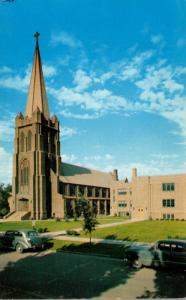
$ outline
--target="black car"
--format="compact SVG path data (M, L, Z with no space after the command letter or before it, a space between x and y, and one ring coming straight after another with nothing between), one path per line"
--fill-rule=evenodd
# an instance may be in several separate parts
M173 240L167 239L169 240L161 240L157 241L154 245L146 245L142 246L138 245L133 245L128 248L125 252L124 257L124 261L130 263L133 267L137 268L141 268L142 266L153 267L173 267L186 270L186 240Z
M35 230L29 230L24 229L22 230L9 230L4 233L0 238L0 248L7 248L14 249L18 252L21 253L26 249L34 249L32 250L40 249L44 249L46 245L46 239L42 238Z

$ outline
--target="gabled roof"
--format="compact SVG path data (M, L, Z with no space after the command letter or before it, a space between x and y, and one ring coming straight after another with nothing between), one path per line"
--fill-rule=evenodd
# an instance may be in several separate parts
M112 173L108 173L90 169L88 168L75 165L69 164L62 162L61 165L61 173L60 180L65 183L69 183L81 185L93 186L109 188L111 185L112 180L113 182L113 177Z
M47 120L49 117L48 102L46 92L43 73L42 68L42 66L40 54L38 42L38 38L39 34L37 33L35 34L36 40L36 45L33 64L31 77L28 95L27 101L27 105L25 113L25 116L27 116L31 118L34 111L39 110L44 116Z

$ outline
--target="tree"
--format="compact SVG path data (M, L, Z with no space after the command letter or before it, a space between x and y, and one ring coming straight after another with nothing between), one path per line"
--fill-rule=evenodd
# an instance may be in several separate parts
M96 214L94 213L89 200L85 200L85 198L83 202L82 200L82 204L83 220L83 229L86 234L89 233L90 241L90 245L91 247L91 243L92 231L96 230L96 226L98 223L98 221L96 219Z
M0 216L4 216L5 215L9 212L9 208L8 199L10 195L12 190L12 187L9 183L8 185L0 184Z

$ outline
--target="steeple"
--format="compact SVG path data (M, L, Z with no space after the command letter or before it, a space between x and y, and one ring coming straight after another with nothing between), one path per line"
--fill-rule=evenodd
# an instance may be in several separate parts
M43 113L44 116L47 120L49 117L48 102L46 92L43 73L42 68L40 53L39 49L38 38L40 34L37 31L34 36L36 39L36 44L34 58L30 83L27 101L27 105L26 109L25 116L27 116L31 119L33 112L39 109L40 112Z

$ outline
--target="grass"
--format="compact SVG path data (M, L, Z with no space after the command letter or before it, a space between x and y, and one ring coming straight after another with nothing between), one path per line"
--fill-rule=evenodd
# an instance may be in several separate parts
M48 220L42 220L40 221L36 221L36 229L41 228L47 228L48 231L60 231L73 229L82 228L82 220L76 220L78 221L71 220L67 221L63 220L62 221ZM14 229L32 228L32 222L30 221L22 221L12 222L14 221L8 222L1 222L0 220L0 231L2 231ZM104 224L123 221L125 219L122 217L112 217L109 216L105 217L100 217L97 219L99 223L100 224Z
M132 223L124 225L120 225L113 227L98 229L92 233L92 238L110 239L114 239L127 240L143 242L153 242L160 239L173 238L182 239L186 239L186 221L179 221L173 220L175 221L161 220L163 221L157 220L151 221L144 221ZM80 236L86 236L82 231Z
M124 254L124 246L120 245L97 244L93 243L92 242L91 248L89 243L76 242L66 241L56 240L52 240L53 245L51 249L53 250L60 251L76 253L81 253L91 255L98 255L116 258L123 258Z
M153 242L160 239L173 238L186 239L186 221L166 221L168 220L160 221L154 221L144 221L111 227L99 229L93 232L92 237L104 239L116 239L136 241L143 242ZM46 228L50 231L75 230L73 229L82 228L82 220L75 221L71 220L67 222L63 220L58 222L54 220L46 220L44 221L36 221L36 228ZM0 222L0 231L11 229L32 228L31 221L22 221L18 222ZM119 222L125 220L121 217L108 217L102 217L98 219L99 224L103 224L115 222ZM89 237L82 232L81 232L81 236Z

